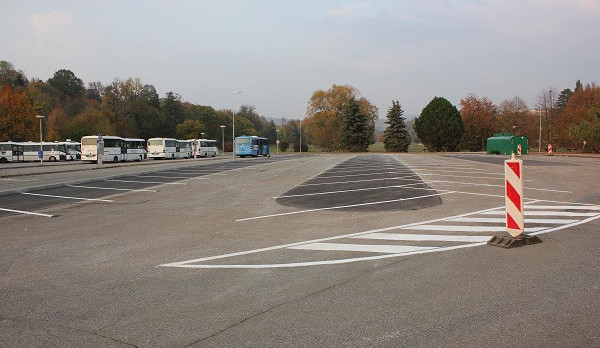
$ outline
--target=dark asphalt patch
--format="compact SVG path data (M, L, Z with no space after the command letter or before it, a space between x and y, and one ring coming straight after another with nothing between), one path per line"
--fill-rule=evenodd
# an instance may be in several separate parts
M441 204L441 200L432 189L419 178L414 172L391 156L387 155L374 155L370 154L357 156L343 162L281 195L276 201L282 205L306 209L313 209L348 206L343 210L360 211L416 210Z

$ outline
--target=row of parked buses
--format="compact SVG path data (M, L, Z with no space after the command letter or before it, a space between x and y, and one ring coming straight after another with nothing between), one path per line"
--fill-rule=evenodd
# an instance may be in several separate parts
M13 162L36 161L40 160L39 151L42 150L43 160L52 162L57 161L66 161L79 160L81 157L81 148L79 142L67 140L63 142L42 142L40 147L40 142L0 142L0 163Z
M105 162L140 161L148 158L157 159L173 159L182 158L201 157L216 156L218 152L216 145L216 140L200 139L186 140L182 140L170 138L152 138L147 141L143 139L124 138L115 136L102 136L103 148L101 160ZM85 161L98 162L98 136L84 136L81 140L81 160Z
M103 150L101 161L106 162L139 161L147 159L169 159L216 156L218 152L216 140L203 139L183 140L168 138L152 138L147 140L134 138L124 138L116 136L102 136ZM81 143L69 141L61 142L42 142L43 161L75 160L79 158L83 161L98 162L98 144L99 136L82 136ZM31 161L39 160L40 143L32 142L0 142L0 163L10 162ZM235 138L234 145L235 155L243 158L247 156L256 157L260 155L269 156L269 143L267 138L255 136L240 136Z

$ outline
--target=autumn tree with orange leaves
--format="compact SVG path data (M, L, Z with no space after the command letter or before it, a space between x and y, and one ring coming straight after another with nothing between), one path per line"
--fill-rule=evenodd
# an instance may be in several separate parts
M14 91L11 86L6 85L0 93L0 141L24 141L39 138L39 128L36 127L37 120L35 111L29 99L24 91Z
M473 94L471 94L460 101L460 112L463 122L464 130L459 147L461 150L472 151L484 151L486 144L486 139L494 134L494 122L496 121L497 109L493 103L486 97L480 98Z

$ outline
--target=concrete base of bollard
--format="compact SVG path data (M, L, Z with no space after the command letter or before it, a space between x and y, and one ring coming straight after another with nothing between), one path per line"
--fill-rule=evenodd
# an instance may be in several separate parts
M504 248L512 248L540 243L542 242L541 239L536 236L531 236L523 234L518 237L506 236L495 236L490 239L487 243L489 245Z

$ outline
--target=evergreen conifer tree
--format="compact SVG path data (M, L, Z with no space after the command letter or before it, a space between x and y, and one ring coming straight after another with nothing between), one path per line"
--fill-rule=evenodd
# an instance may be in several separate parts
M370 139L372 135L372 129L369 123L369 117L360 110L360 105L353 96L349 101L342 114L343 125L341 141L342 147L344 150L354 152L365 152L370 144Z
M440 97L435 97L423 110L420 116L416 118L414 128L420 141L424 144L429 151L454 151L458 148L464 129L461 116L457 108L444 98Z
M392 107L389 108L386 116L388 121L384 122L389 125L384 132L384 140L383 140L386 151L391 152L407 152L411 141L411 138L407 129L406 128L405 119L403 116L403 111L401 106L398 101L392 101Z

